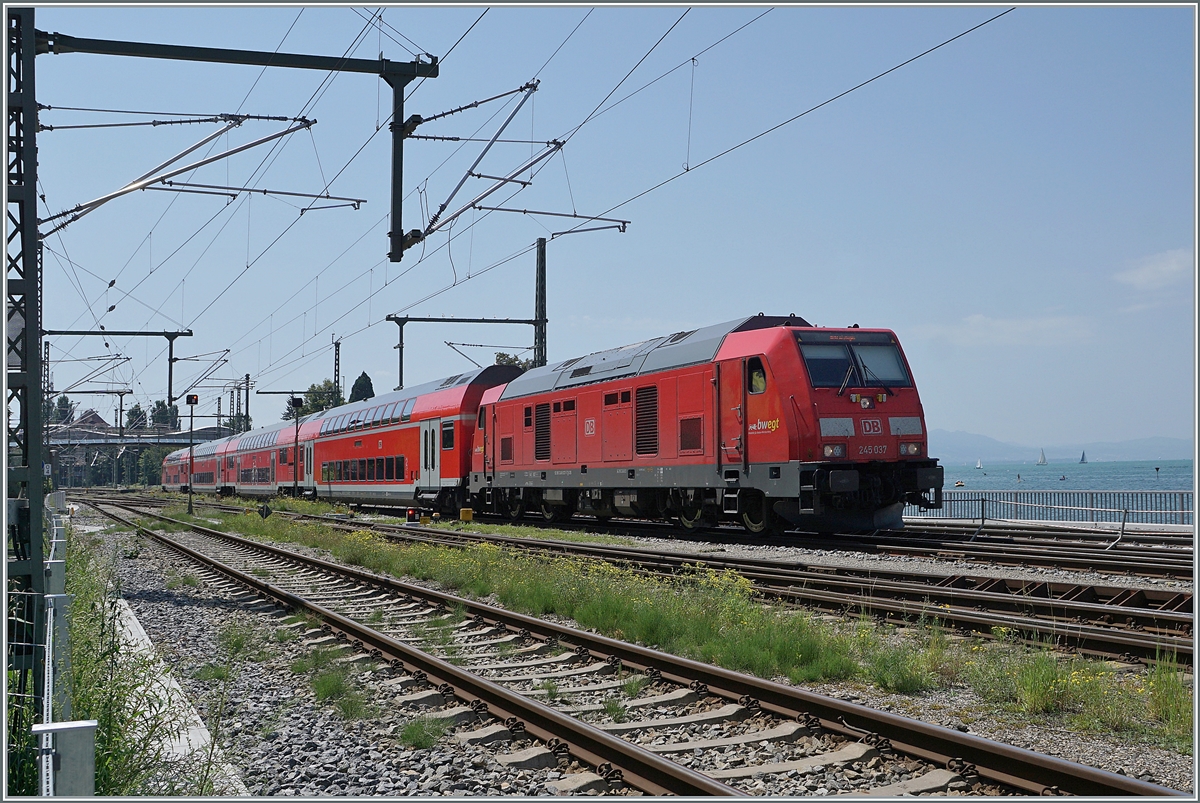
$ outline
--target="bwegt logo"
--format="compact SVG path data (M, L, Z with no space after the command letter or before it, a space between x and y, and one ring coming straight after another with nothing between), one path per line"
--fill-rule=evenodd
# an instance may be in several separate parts
M779 426L780 420L779 418L768 421L760 420L753 424L749 425L748 430L751 432L763 432L767 431L772 432L776 431Z

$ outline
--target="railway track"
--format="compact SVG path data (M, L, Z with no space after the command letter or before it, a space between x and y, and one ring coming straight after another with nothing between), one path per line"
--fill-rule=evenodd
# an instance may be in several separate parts
M400 706L424 707L457 726L455 737L504 745L531 735L538 743L501 760L552 763L567 755L593 768L566 781L571 790L619 791L627 787L649 794L742 795L766 777L786 794L812 794L811 779L819 776L827 791L890 796L926 792L962 794L1180 795L1163 787L647 649L190 524L190 531L166 537L105 510L113 504L94 502L98 511L203 564L207 570L283 605L318 615L331 633L391 663ZM619 687L629 696L617 707L606 704ZM881 789L874 783L878 777L903 778ZM141 512L177 526L184 523Z
M1190 664L1193 658L1193 601L1191 592L1167 589L1156 590L892 570L849 568L816 563L683 554L653 549L511 537L363 521L345 522L334 518L284 512L279 514L348 531L370 529L400 541L465 546L486 541L536 553L582 556L625 564L649 572L674 574L698 566L733 571L750 580L759 594L782 602L853 614L864 612L901 624L921 619L991 636L995 628L1033 644L1052 643L1059 647L1109 659L1150 662L1163 659ZM245 507L207 503L224 510L245 511Z
M874 555L915 556L1025 568L1047 568L1119 575L1188 580L1194 577L1194 551L1191 537L1141 533L1127 542L1112 533L1090 532L1050 524L1037 528L993 522L976 535L977 527L923 523L898 534L883 530L868 536L843 534L833 538L795 532L767 538L748 535L744 530L730 526L695 532L684 531L670 523L639 520L611 520L606 523L583 517L566 522L546 523L536 516L522 519L521 525L712 544L779 546L838 551L856 551ZM404 506L356 506L387 515L400 515ZM145 499L147 504L165 504L162 497L115 494L126 501ZM509 523L506 517L476 512L476 519Z

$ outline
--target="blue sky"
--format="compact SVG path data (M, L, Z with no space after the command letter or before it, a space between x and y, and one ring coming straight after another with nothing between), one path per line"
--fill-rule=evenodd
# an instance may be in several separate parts
M387 8L382 34L367 8L42 8L36 27L75 36L332 55L411 60L401 45L443 57L440 77L412 86L405 113L429 116L540 80L504 138L542 141L565 136L600 108L519 194L499 191L489 205L624 218L630 227L558 237L549 244L549 356L552 361L758 312L796 313L819 325L883 326L897 331L913 368L930 426L1037 444L1163 436L1193 438L1195 415L1195 13L1193 7L1021 8L703 167L700 163L996 15L1006 7L601 7L484 7ZM179 357L231 351L216 378L252 374L261 389L303 388L332 374L331 332L343 337L342 369L348 384L365 369L380 392L396 385L396 327L384 315L533 317L534 239L574 225L557 218L471 211L393 264L386 260L390 165L386 85L374 76L249 67L67 54L39 56L37 79L44 126L177 118L66 111L70 107L185 113L237 112L317 118L312 130L198 170L191 182L339 195L365 199L363 207L300 211L303 199L240 195L236 199L146 190L116 199L46 240L46 328L194 329L195 338L177 340ZM216 130L212 124L44 131L38 139L45 212L57 212L112 191ZM422 228L477 156L482 145L410 139L405 146L404 229ZM410 385L472 367L443 342L530 346L529 327L410 324L406 329L405 376ZM53 339L52 358L131 357L105 376L143 404L166 395L165 340ZM421 126L420 134L489 138L516 102L512 97ZM484 175L508 174L541 146L501 143L479 165ZM250 121L213 145L232 147L280 129L280 123ZM54 364L55 388L67 388L98 363ZM209 363L189 360L177 363L177 394ZM279 398L253 401L256 424L276 420ZM490 185L472 177L451 208ZM203 389L199 412L215 412L216 389ZM486 365L495 349L462 349ZM684 170L688 173L629 203L633 197Z

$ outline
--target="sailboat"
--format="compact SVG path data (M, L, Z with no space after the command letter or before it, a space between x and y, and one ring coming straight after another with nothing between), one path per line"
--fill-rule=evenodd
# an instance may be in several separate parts
M977 465L974 467L977 469L982 469L982 465L981 460L977 460Z
M1081 464L1085 464L1088 462L1086 458L1086 451L1082 451L1081 458L1079 462Z
M1037 465L1047 465L1047 461L1044 452L1043 448L1040 452L1040 456L1036 464Z

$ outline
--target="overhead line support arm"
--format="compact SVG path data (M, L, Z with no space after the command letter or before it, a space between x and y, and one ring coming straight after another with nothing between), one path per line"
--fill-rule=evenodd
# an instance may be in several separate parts
M393 89L392 118L392 166L391 209L388 259L393 262L400 262L404 249L418 241L410 235L420 235L420 230L412 230L407 240L402 228L401 210L402 206L404 87L414 79L437 77L439 72L437 58L431 56L431 61L395 62L382 58L378 60L173 45L81 38L62 34L36 31L36 53L62 54L71 52L259 66L266 66L373 74L385 80Z

